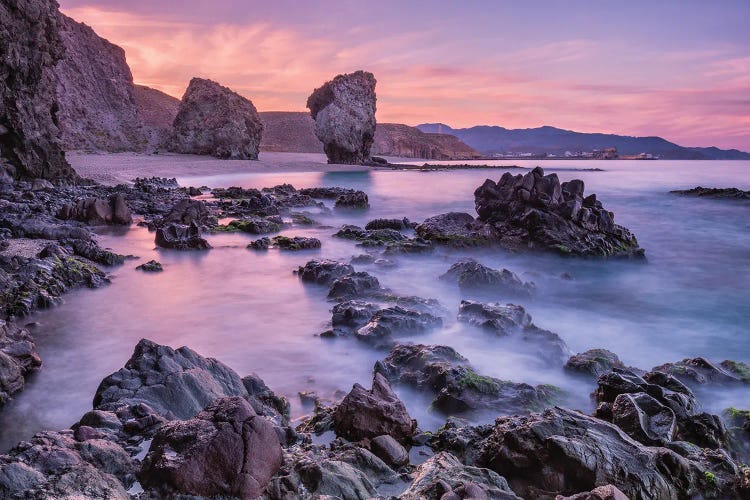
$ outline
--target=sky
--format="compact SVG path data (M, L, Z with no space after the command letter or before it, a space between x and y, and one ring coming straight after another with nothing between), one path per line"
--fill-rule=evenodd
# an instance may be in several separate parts
M211 78L251 99L259 111L303 111L310 91L336 75L362 69L373 72L377 79L377 121L418 124L440 121L456 128L484 124L520 129L548 125L572 130L646 136L657 135L685 146L713 146L750 150L750 0L630 0L626 2L610 0L464 0L460 1L420 0L267 0L60 0L62 12L93 27L99 35L123 47L135 81L180 98L192 76Z

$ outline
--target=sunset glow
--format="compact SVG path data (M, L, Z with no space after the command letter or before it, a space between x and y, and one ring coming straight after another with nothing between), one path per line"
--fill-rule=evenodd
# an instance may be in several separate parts
M61 0L61 8L67 15L93 26L97 33L124 48L136 82L180 97L192 76L209 77L251 98L259 110L302 110L311 90L338 73L361 69L372 71L378 79L378 121L411 124L440 121L458 127L487 124L521 128L550 125L579 131L661 136L683 145L750 149L750 32L733 10L716 4L666 2L657 6L642 2L604 8L600 2L578 2L575 16L567 2L531 2L527 3L475 2L470 10L458 2L410 2L405 7L396 2L348 2L344 8L331 3L335 17L324 6L282 2L265 3L217 0L209 5L195 1L181 2L178 10L172 2ZM567 12L564 23L559 22L561 11Z

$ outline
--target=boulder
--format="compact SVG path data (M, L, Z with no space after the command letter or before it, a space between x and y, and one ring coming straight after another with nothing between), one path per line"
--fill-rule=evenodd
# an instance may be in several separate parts
M239 397L231 397L216 400L194 418L184 421L174 421L166 424L156 433L142 466L139 477L143 485L166 494L200 495L210 497L223 495L251 499L259 497L282 464L281 446L272 424L262 417L257 415L247 401Z
M372 73L358 71L351 74L339 75L313 92L307 100L307 106L315 122L314 133L323 144L329 163L362 164L370 162L370 151L374 138L376 123L375 117L376 103L375 89L376 81Z
M536 288L533 282L524 282L515 274L507 269L497 270L485 266L473 259L465 259L452 265L447 272L440 276L441 280L457 284L463 293L486 293L494 295L502 295L522 297L528 297L532 295Z
M59 107L55 92L55 85L46 73L65 55L65 48L60 35L60 17L57 3L53 0L23 0L0 3L0 75L4 75L0 95L0 157L7 159L13 166L14 177L43 178L51 181L70 182L75 181L79 178L67 161L59 139L56 114Z
M203 201L184 198L176 203L170 210L159 222L160 225L172 223L187 225L194 223L199 226L204 226L213 225L216 220L212 215L205 203Z
M157 246L164 248L180 250L203 250L210 249L211 245L200 235L200 230L197 225L193 222L189 226L171 223L157 229L155 238L155 242Z
M155 260L151 260L148 262L140 265L136 267L136 270L147 272L162 272L163 268L162 264Z
M442 319L429 313L412 310L397 305L382 309L374 313L368 322L356 331L356 337L361 340L375 343L379 343L398 335L407 335L424 333L442 326Z
M383 290L377 278L366 272L354 272L334 279L329 289L328 298L336 300L344 300L353 299L371 296Z
M343 208L364 209L369 208L369 200L367 194L362 191L349 190L351 191L342 194L336 199L335 208Z
M190 83L182 99L178 113L174 121L170 149L175 152L189 154L209 155L224 159L257 159L263 126L252 102L218 83L205 79L193 78Z
M302 281L323 285L330 285L335 279L349 274L354 273L354 269L351 265L332 260L324 259L326 260L313 260L309 261L303 266L298 268L297 273L299 277Z
M399 496L399 500L458 500L462 499L477 500L516 500L520 499L513 492L505 479L494 471L482 468L464 465L454 456L447 452L440 452L430 458L416 468L413 481L406 490Z
M372 452L386 463L395 467L400 467L409 463L409 455L407 450L397 441L391 435L382 435L376 437L371 440L370 448Z
M491 244L496 238L494 228L477 220L470 214L459 212L452 212L427 218L415 228L416 234L421 238L435 243L458 247L471 247Z
M56 216L63 220L75 220L92 225L117 224L122 225L129 225L132 221L131 212L122 194L114 194L107 200L91 197L80 200L75 203L64 204Z
M399 219L376 219L369 221L365 226L365 230L390 229L399 231L411 228L412 226L411 222L407 218Z
M589 491L600 485L610 484L618 488L629 498L669 499L708 495L717 497L736 498L748 492L742 487L740 470L725 453L702 450L684 451L684 456L666 448L644 446L630 438L615 425L571 410L556 407L527 417L502 417L497 419L492 435L483 443L478 465L503 473L508 479L513 491L526 498L552 498L556 495L572 495L582 491Z
M633 234L627 229L614 223L614 216L592 195L584 198L584 185L582 180L573 180L561 184L556 174L545 175L543 168L537 167L525 175L505 173L497 183L489 179L475 191L475 204L479 219L493 228L498 237L498 243L509 249L532 249L555 252L562 255L642 258L644 253Z
M569 371L589 376L598 377L610 371L614 368L625 368L625 366L616 354L605 349L590 349L590 350L571 356L565 364L565 369Z
M336 408L333 415L336 434L351 441L356 441L375 438L382 435L389 435L401 443L407 442L416 431L416 421L411 419L404 405L392 390L387 380L380 374L376 373L373 379L372 389L368 390L358 384L354 385L351 391Z

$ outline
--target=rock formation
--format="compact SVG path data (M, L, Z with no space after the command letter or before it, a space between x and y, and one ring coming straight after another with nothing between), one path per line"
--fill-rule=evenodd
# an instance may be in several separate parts
M315 123L315 134L323 144L329 163L362 164L370 161L370 150L374 139L376 124L375 118L376 102L375 87L376 81L372 73L361 71L350 74L339 75L313 92L308 99L307 106Z
M0 3L0 115L0 157L6 158L15 168L15 175L19 177L38 178L63 181L75 181L77 176L66 160L58 138L57 116L58 108L53 84L45 75L45 71L53 66L64 56L64 47L59 33L57 3L53 0L20 0Z
M60 13L59 18L60 35L66 54L54 67L49 69L49 77L54 83L59 106L58 117L62 143L66 150L141 151L147 148L147 140L137 110L134 95L133 78L122 48L98 36L93 29Z
M257 159L263 126L252 102L227 88L213 81L193 77L181 101L179 111L173 123L173 133L170 143L170 149L175 152L189 154L210 155L225 159Z

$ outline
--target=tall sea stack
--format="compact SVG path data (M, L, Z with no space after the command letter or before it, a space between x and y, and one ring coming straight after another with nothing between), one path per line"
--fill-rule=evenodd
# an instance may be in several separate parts
M375 115L376 108L375 79L373 73L358 71L350 74L339 75L313 92L308 99L307 105L315 122L315 134L323 144L329 163L356 164L364 164L370 160L370 150L374 140L376 124Z
M0 94L0 156L11 163L17 177L38 178L67 182L77 180L77 175L67 161L60 143L57 116L58 107L53 80L45 76L45 69L53 67L65 54L59 31L58 5L54 0L0 0Z

